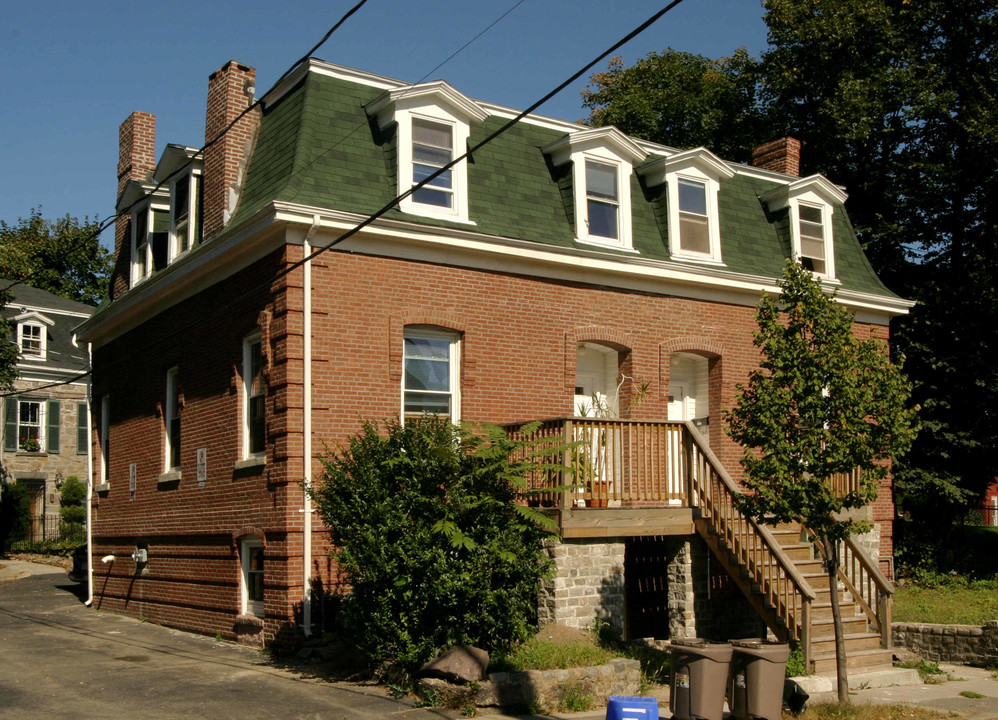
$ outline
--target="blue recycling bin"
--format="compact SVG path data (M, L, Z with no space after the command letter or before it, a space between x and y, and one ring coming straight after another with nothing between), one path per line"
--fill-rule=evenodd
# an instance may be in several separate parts
M653 697L629 696L610 696L608 702L606 720L659 720L658 700Z

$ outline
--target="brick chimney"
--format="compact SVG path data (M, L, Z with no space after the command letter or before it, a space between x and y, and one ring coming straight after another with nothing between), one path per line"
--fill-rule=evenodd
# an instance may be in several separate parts
M801 141L791 137L784 137L754 148L752 155L752 165L764 169L800 177L800 159Z
M155 150L156 118L153 114L135 111L119 126L119 159L117 169L117 193L116 200L120 198L128 182L134 180L142 182L149 180L155 168ZM115 262L110 281L109 293L111 298L116 297L129 288L130 243L130 216L126 214L116 219L115 226L115 245L114 258Z
M223 228L235 210L252 141L260 121L260 112L258 107L245 116L219 140L204 151L203 234L207 237ZM254 101L256 69L231 60L209 77L205 132L205 143L210 143L244 110Z
M156 118L153 114L135 111L119 126L119 159L117 169L117 199L120 197L127 183L132 180L147 181L155 168L155 150ZM116 256L120 251L129 219L126 215L116 220L115 239Z

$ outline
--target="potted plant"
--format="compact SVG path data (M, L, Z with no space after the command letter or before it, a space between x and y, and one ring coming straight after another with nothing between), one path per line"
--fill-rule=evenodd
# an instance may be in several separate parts
M20 440L19 446L22 451L29 452L36 452L40 451L40 443L36 438L28 437L22 437Z

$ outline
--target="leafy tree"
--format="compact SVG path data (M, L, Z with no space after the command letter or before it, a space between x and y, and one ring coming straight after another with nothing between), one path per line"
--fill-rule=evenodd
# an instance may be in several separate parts
M763 352L759 370L751 373L747 386L738 385L738 405L726 414L729 435L747 449L741 462L745 470L744 484L752 493L738 497L742 512L765 523L800 522L824 547L824 563L831 589L837 587L838 543L853 534L868 529L868 523L844 516L843 511L862 507L872 502L889 470L888 460L907 451L914 435L915 411L908 407L910 385L897 366L891 364L885 344L874 338L858 339L854 336L852 316L823 291L820 282L797 264L788 262L781 284L782 292L778 303L766 295L758 305L755 344ZM837 592L830 593L835 627L839 701L848 702L844 644ZM833 493L828 480L836 474L852 472L856 467L861 470L859 487L844 494Z
M10 392L13 388L13 383L17 376L16 365L20 356L18 346L13 340L13 329L10 323L2 313L3 310L12 298L12 293L3 289L3 280L0 276L0 394ZM0 480L2 480L2 468L0 468Z
M940 541L998 473L998 382L995 362L998 320L998 172L998 9L992 0L766 0L764 4L770 47L750 66L758 88L741 94L752 98L723 125L706 124L715 137L698 136L695 141L734 159L744 159L745 148L725 152L731 141L727 125L761 128L760 135L742 140L746 148L786 134L803 140L802 175L820 173L848 188L847 209L876 272L893 291L918 302L909 315L893 322L892 339L896 356L904 355L923 423L911 451L895 468L897 506L925 529L926 547L935 552L951 549L951 543ZM611 92L589 119L593 124L618 123L625 131L670 145L690 145L681 123L661 126L627 119L668 114L673 107L704 105L701 89L645 76L635 68L610 68ZM647 91L658 83L670 90L666 99Z
M53 221L43 218L39 209L32 209L27 218L20 218L12 225L0 220L0 278L24 282L34 287L74 300L96 306L106 296L112 263L111 253L100 245L97 222L85 218L82 222L69 216Z
M374 661L392 660L414 669L441 650L463 642L496 651L527 637L535 620L540 578L553 567L541 544L549 533L538 524L539 512L516 502L524 493L526 473L539 466L530 460L512 460L530 453L530 444L509 438L500 428L490 427L484 437L454 427L445 420L428 418L403 425L388 421L383 435L375 422L367 422L345 449L322 458L324 475L311 494L336 546L335 556L352 590L344 602L345 630L361 651Z
M759 142L763 117L757 110L757 62L742 47L730 57L716 60L668 48L662 53L653 52L626 69L619 57L611 58L607 71L591 75L590 86L582 92L584 106L590 109L588 124L596 126L614 125L626 133L671 146L683 148L706 146L723 157L738 160L749 160L751 148Z

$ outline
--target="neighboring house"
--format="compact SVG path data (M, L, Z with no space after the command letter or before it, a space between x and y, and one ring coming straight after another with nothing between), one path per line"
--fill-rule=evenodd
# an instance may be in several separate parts
M16 482L27 487L32 509L32 524L27 540L59 539L60 488L64 478L75 476L85 481L88 473L89 427L88 401L89 363L86 350L74 344L72 330L94 312L94 308L20 283L12 288L13 300L1 311L12 327L12 341L17 343L21 353L13 393L4 397L0 449L0 481Z
M741 450L723 432L722 413L756 364L754 308L762 292L774 293L787 258L805 263L857 314L857 333L888 339L888 321L912 305L888 291L871 270L843 207L846 191L821 176L796 177L799 142L786 138L759 149L760 168L728 163L702 148L680 151L629 137L612 128L592 128L531 115L350 238L311 256L516 115L511 109L467 97L444 82L410 84L310 59L200 157L194 148L170 144L155 161L155 116L134 112L120 128L119 209L131 209L118 225L111 301L77 331L93 351L95 436L93 553L115 559L95 567L96 606L191 630L259 643L320 628L320 594L340 589L338 573L301 482L320 472L316 455L357 433L361 419L407 418L429 411L464 421L508 423L550 418L543 431L580 439L578 493L549 497L563 537L551 550L560 569L543 593L540 618L583 627L603 615L629 636L755 633L763 620L780 637L819 637L808 624L822 615L807 577L822 577L799 531L783 529L788 550L731 511L729 473L737 477ZM206 138L212 138L252 102L255 70L230 61L209 80ZM892 553L890 480L866 514L877 524L864 543L885 570Z
M998 527L998 480L995 480L986 490L983 494L980 505L980 510L982 518L984 524L989 526Z

